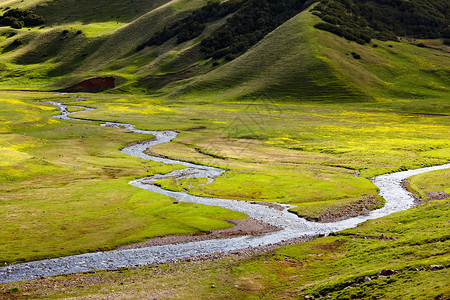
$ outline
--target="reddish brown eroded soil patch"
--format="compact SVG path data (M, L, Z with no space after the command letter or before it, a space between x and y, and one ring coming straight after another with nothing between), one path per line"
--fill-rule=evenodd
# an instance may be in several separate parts
M426 192L427 198L425 199L419 196L419 194L413 189L411 187L409 180L407 179L402 182L402 186L408 191L412 194L415 200L415 205L420 205L429 201L446 199L450 197L450 194L447 193L443 191Z
M338 249L341 246L347 242L344 240L338 240L340 241L335 241L331 243L321 244L319 244L311 246L312 249L324 250L329 251L334 251Z
M427 197L428 197L427 201L438 200L440 200L445 199L450 197L450 194L447 193L443 191L438 191L434 192L427 192Z
M270 202L256 201L252 201L251 204L256 204L265 206L281 211L285 210L283 209L285 208L281 205L274 203Z
M65 89L60 90L60 92L83 92L94 93L101 92L105 91L109 89L115 88L115 78L113 77L96 77L98 78L93 78L85 80L75 85Z
M277 231L279 228L251 218L245 219L226 221L236 226L230 228L217 230L213 230L206 234L202 235L171 235L163 237L155 238L139 243L128 245L119 246L116 250L132 249L171 244L175 244L215 239L228 238L247 235L255 235Z

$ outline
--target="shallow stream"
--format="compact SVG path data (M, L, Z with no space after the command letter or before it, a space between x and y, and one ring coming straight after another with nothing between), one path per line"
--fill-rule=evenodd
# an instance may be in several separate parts
M278 210L268 206L242 201L194 196L183 192L169 191L148 183L163 178L208 178L212 181L226 171L218 168L149 155L144 153L147 148L156 145L169 142L178 135L173 131L148 131L136 129L133 125L121 123L105 122L100 126L117 127L124 128L137 133L152 135L156 137L149 141L128 146L121 150L124 153L147 160L151 160L163 163L185 165L186 169L179 170L163 175L156 175L131 181L130 184L136 187L171 197L178 201L189 202L221 207L232 210L242 212L253 218L281 228L281 230L256 236L244 236L225 239L217 239L126 250L117 250L84 254L17 264L0 268L0 283L11 282L55 275L125 267L140 266L155 263L162 263L172 260L224 252L252 247L269 245L301 237L323 235L353 227L366 220L378 218L413 207L415 202L413 196L402 187L402 181L408 177L430 171L449 168L450 164L411 170L374 177L372 181L380 190L379 194L386 200L385 207L373 211L368 214L340 221L328 223L319 223L308 221L288 212L290 205L283 205L285 210ZM67 106L57 102L49 101L48 103L59 107L62 113L54 118L71 120L88 121L83 119L72 118L68 116Z

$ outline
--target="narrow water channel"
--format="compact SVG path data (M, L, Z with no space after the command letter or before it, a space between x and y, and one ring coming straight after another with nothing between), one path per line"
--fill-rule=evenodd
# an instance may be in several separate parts
M323 235L353 227L366 220L378 218L413 207L415 202L413 196L402 187L402 181L411 176L430 171L449 168L450 164L411 170L378 176L371 180L380 190L379 194L386 200L385 207L373 211L368 214L340 221L327 223L319 223L308 221L288 212L290 205L283 205L285 210L278 210L268 206L242 201L194 196L183 192L176 192L163 189L147 182L165 177L190 178L208 178L212 181L226 171L218 168L148 155L144 153L147 148L156 145L169 142L178 135L173 131L148 131L136 129L134 125L121 123L105 122L100 126L125 128L133 132L156 136L152 140L125 147L122 152L142 159L151 160L167 164L179 164L188 168L163 175L156 175L131 181L130 184L136 187L171 197L178 201L189 202L221 207L245 213L250 217L281 228L277 231L256 236L244 236L225 239L217 239L149 247L144 248L91 253L37 261L12 265L0 268L0 283L11 282L55 275L125 267L140 266L155 263L163 263L173 259L179 259L254 247L269 245L302 237ZM66 105L57 102L50 101L46 103L60 107L61 114L54 117L69 120L88 121L83 119L71 118ZM91 109L78 106L86 111Z

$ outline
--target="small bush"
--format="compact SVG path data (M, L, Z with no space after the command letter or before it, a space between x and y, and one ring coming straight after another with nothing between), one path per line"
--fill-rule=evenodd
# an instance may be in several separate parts
M351 41L354 41L362 45L371 41L371 37L366 33L361 31L350 28L347 28L335 25L328 23L320 22L322 23L315 24L314 27L321 30L327 31Z
M326 30L352 41L355 41L361 44L363 40L368 43L372 37L384 41L398 41L397 36L404 36L420 38L450 38L450 28L447 21L449 12L448 0L416 0L412 1L394 0L321 0L313 9L315 15L319 16L322 21L332 26L319 25L317 28Z
M4 293L9 294L18 293L19 291L20 290L16 287L9 289Z
M354 59L361 59L361 57L358 53L354 52L352 52L351 55L352 55Z
M23 21L18 20L14 20L10 26L12 27L10 28L19 29L23 28L25 24L24 23Z
M136 52L138 52L144 49L147 45L145 44L140 44L142 45L138 45L137 49L136 47Z
M14 46L19 46L23 44L23 42L21 40L17 39L15 40L10 44Z
M7 26L11 26L16 19L15 19L11 17L2 17L0 20L0 25Z
M0 18L0 25L6 26L10 26L17 29L24 27L31 27L41 25L47 21L42 17L33 13L33 12L29 10L16 9L12 9L5 12Z
M225 60L230 61L234 60L237 56L236 54L229 53L225 56Z
M422 43L418 43L418 44L415 45L422 48L426 48L426 45Z

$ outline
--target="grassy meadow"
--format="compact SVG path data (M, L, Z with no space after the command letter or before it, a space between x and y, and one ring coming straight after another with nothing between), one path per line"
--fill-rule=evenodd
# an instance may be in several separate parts
M150 152L195 162L221 167L230 170L213 183L205 185L203 180L191 179L178 180L166 179L156 182L161 186L175 190L187 189L192 194L244 200L273 201L298 205L291 210L303 216L314 218L323 209L332 209L333 205L351 205L356 201L370 196L377 197L376 189L367 178L384 173L448 162L449 142L446 134L447 118L443 116L432 116L393 112L381 109L368 109L358 105L344 107L340 105L268 104L260 101L248 102L228 102L220 103L204 101L192 103L163 100L141 100L146 97L129 97L108 95L85 101L86 106L98 106L97 110L79 114L87 118L130 122L142 128L157 129L176 129L180 131L178 138L171 143L153 147ZM148 110L165 112L136 120L134 109L142 114Z
M152 174L169 172L183 166L170 166L141 160L121 153L118 149L132 142L151 139L149 135L127 134L125 130L101 127L96 123L57 120L49 117L57 112L55 107L41 103L36 100L62 100L60 96L48 93L24 92L1 92L1 126L0 201L3 224L0 233L0 261L8 263L60 256L104 249L111 249L121 244L141 241L147 238L172 234L191 234L205 232L212 229L231 227L225 220L242 218L246 215L218 208L181 203L175 205L170 198L144 191L128 185L128 181Z
M281 247L267 253L245 257L233 257L210 261L188 262L128 269L92 272L85 274L66 275L15 283L0 285L0 292L8 296L46 298L85 297L100 299L107 296L118 298L130 298L221 299L300 299L307 295L324 296L333 299L431 299L448 295L450 291L446 283L449 275L448 269L433 271L425 270L429 265L442 264L448 266L448 229L447 222L449 217L448 200L438 200L376 220L371 220L353 229L349 229L328 237L319 238L311 242ZM399 273L388 276L373 277L385 268ZM366 282L360 281L366 277L373 278ZM386 240L377 240L383 235Z
M434 192L435 193L442 193L450 194L450 189L449 185L450 179L450 172L447 168L446 170L435 171L424 174L420 174L412 177L408 180L408 186L409 190L415 194L415 196L425 201L430 200L430 192L432 196Z
M232 226L223 220L242 218L246 215L215 208L189 204L173 204L171 199L129 186L129 180L151 174L168 172L182 166L167 166L126 156L118 150L128 143L151 138L145 135L125 134L124 130L100 127L97 123L55 120L49 117L58 110L37 100L58 100L70 104L98 108L93 111L78 113L77 118L135 123L138 128L156 130L173 129L181 132L172 143L153 147L149 151L183 160L222 167L229 171L208 185L203 179L161 180L156 183L168 189L188 191L192 194L250 201L270 201L297 205L292 211L307 218L320 220L322 215L340 218L346 209L369 197L374 197L368 209L374 209L383 205L382 199L377 196L377 188L366 178L383 173L447 162L449 143L446 132L447 119L441 116L413 115L357 106L286 104L269 106L261 102L189 103L141 96L117 95L85 95L84 101L74 101L56 94L29 92L4 92L2 98L2 155L5 159L0 166L4 228L2 232L2 261L9 263L104 249L168 234L191 234ZM37 232L43 238L34 238Z
M184 203L127 185L130 180L185 167L178 165L165 165L128 156L119 151L124 145L153 138L116 128L100 127L98 123L52 119L59 109L41 102L51 100L66 103L77 118L130 123L147 130L175 130L180 133L174 141L148 149L149 153L226 169L224 174L208 185L206 179L160 180L155 183L165 188L197 195L249 201L266 201L296 205L291 211L300 216L319 221L344 218L348 210L367 200L365 209L371 210L383 206L383 200L369 179L376 175L450 162L449 116L450 112L449 52L442 40L419 40L428 46L419 48L406 38L396 42L373 41L363 46L312 27L319 19L306 10L284 23L245 53L232 61L205 59L199 51L199 42L225 22L226 18L209 23L200 37L180 44L171 39L164 44L136 51L136 47L164 28L205 4L207 0L136 0L131 7L128 1L83 1L5 0L0 6L31 8L48 19L44 27L15 29L0 27L0 247L0 263L7 264L109 249L159 236L189 234L204 234L210 230L232 227L226 220L246 218L244 214L215 207ZM431 193L449 192L449 171L443 170L414 176L408 180L408 188L425 202L421 205L311 242L281 247L263 254L200 262L188 262L150 267L60 276L21 283L0 284L0 298L128 297L147 298L285 299L328 294L331 299L427 299L450 295L448 287L448 199L427 202ZM51 92L97 76L115 76L117 88L101 94L80 94L76 100ZM373 276L383 269L393 269L400 273L344 288L367 276ZM423 268L435 264L446 265L446 270L430 271ZM78 105L96 108L92 111L80 112ZM421 271L406 271L413 266Z

